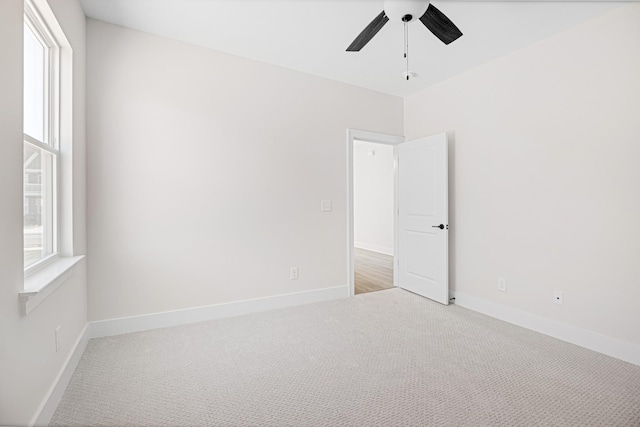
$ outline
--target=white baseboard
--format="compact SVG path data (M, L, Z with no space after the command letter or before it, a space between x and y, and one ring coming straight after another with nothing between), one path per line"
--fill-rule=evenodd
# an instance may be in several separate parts
M75 370L76 369L88 343L88 333L89 325L87 324L78 338L72 351L65 362L62 368L38 409L30 424L32 426L47 426L49 423L57 407L61 400Z
M523 327L612 357L640 366L640 345L633 344L622 340L610 337L564 323L516 309L484 299L458 292L451 292L451 296L455 297L455 304L468 309Z
M354 247L371 251L393 256L394 252L394 250L395 249L382 246L356 241L354 241Z
M334 287L254 299L193 308L129 317L90 322L88 334L89 338L96 338L174 326L258 312L287 307L349 297L348 285Z

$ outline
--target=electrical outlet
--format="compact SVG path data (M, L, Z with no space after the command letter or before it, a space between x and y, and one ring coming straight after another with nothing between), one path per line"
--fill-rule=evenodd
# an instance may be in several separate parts
M500 277L498 277L497 282L497 290L501 292L507 292L506 278Z
M553 292L554 298L554 303L559 305L563 305L563 295L562 291L555 291Z
M57 326L55 330L55 348L57 353L60 350L61 346L61 333L60 335L61 327L59 326Z
M295 280L298 279L299 275L299 268L297 267L292 267L290 271L290 278L291 280Z

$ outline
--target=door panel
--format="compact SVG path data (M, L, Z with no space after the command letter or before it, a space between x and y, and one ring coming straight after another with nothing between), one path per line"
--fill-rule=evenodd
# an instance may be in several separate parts
M421 233L413 231L407 231L406 240L407 238L407 259L406 270L408 274L418 279L430 280L432 281L436 280L437 270L434 262L437 256L433 249L438 243L433 241L437 238L431 233Z
M398 261L399 267L398 286L444 304L449 303L448 282L448 194L447 141L445 133L402 143L398 147ZM443 229L437 228L441 224L445 225Z

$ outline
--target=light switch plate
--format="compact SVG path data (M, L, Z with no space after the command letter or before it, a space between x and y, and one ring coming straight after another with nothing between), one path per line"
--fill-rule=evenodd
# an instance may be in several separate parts
M322 200L321 203L321 211L325 212L329 212L332 211L332 201L330 200Z

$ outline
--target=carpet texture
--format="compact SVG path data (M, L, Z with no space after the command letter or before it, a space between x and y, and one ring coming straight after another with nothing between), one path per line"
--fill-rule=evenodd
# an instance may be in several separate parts
M57 426L425 426L640 426L640 367L455 306L446 307L399 289L392 289L345 299L189 325L91 340L50 425Z

